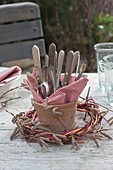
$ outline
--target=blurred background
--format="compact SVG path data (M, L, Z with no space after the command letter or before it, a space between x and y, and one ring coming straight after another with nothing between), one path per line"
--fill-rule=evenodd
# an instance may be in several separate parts
M113 40L113 0L59 0L32 0L28 2L34 2L39 4L40 8L41 15L44 32L45 43L46 47L46 51L48 52L48 46L53 42L56 44L58 52L61 48L62 49L66 52L70 50L75 50L73 51L79 50L81 54L82 61L86 62L87 64L87 68L86 72L96 72L96 59L93 46L97 43L102 42L112 42ZM27 62L20 61L20 65L25 71L32 68L33 65L32 60ZM25 2L25 0L22 1L18 0L0 0L0 5L4 4L21 2ZM3 63L2 66L9 66L9 63ZM14 62L13 65L15 64Z

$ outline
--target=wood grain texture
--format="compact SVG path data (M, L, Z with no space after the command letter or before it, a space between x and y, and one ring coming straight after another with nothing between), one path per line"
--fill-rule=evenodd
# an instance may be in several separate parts
M35 17L35 19L40 18L40 9L38 5L38 4L33 3L29 2L24 2L26 3L16 3L12 4L0 5L0 23L5 23L17 21L34 19Z
M41 56L44 56L45 54L44 41L43 39L40 39L36 40L32 40L20 42L17 42L8 44L0 45L0 61L3 62L15 60L28 58L32 58L32 49L33 45L37 45L39 47Z
M8 26L4 25L0 25L0 44L12 42L30 39L37 38L37 39L41 37L43 37L42 25L41 20L36 20L34 21L28 21L16 23L12 23L7 25Z
M3 5L0 6L0 62L12 61L13 60L23 59L27 58L32 57L32 53L31 52L33 45L35 45L39 46L41 54L41 56L44 56L46 54L45 43L43 32L42 22L40 16L40 10L39 5L34 3L29 2L25 2L23 3L18 3Z

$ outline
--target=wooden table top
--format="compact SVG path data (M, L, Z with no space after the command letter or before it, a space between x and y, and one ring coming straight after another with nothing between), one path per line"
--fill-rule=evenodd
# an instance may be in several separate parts
M31 105L31 93L27 90L22 88L20 89L14 90L6 95L4 98L0 99L0 102L6 100L10 97L21 97L21 98L9 101L4 108L0 103L0 170L32 170L30 169L37 170L92 170L98 170L96 169L105 170L113 170L113 140L108 140L107 138L103 138L103 140L98 142L100 146L98 149L93 141L89 140L84 144L80 144L80 150L72 149L70 144L62 146L50 144L48 148L41 148L38 143L27 143L25 140L18 137L11 141L10 136L16 126L11 122L12 118L10 114L5 111L7 110L15 114L19 113L19 112L28 110ZM88 86L84 90L81 96L86 94L89 84L91 88L90 94L94 99L95 101L109 108L110 108L107 99L106 94L101 92L98 85L98 75L95 73L88 73L89 81ZM103 126L109 128L108 133L110 135L113 137L113 126L108 126L106 122L103 122ZM113 112L109 112L107 116L108 118L112 116ZM26 75L21 75L21 82L24 77Z

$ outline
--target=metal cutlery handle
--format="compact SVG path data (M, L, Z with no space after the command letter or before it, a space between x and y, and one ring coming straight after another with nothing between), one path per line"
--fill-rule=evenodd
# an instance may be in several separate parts
M32 51L34 63L35 68L36 72L36 76L39 80L37 81L42 82L42 72L41 67L40 54L39 48L35 45L34 45L32 49Z
M57 62L58 58L57 51L55 51L54 62L54 69L56 74L57 68L57 66L58 62L57 64L58 60Z
M77 75L79 70L80 64L80 52L78 51L76 52L75 53L75 54L77 58L77 63L75 73L75 78Z
M45 56L45 66L48 66L49 64L49 58L47 54Z
M55 82L54 71L52 67L50 68L49 69L49 74L51 82L50 80L49 84L50 82L50 93L51 95L54 91L55 93L56 88L55 87Z
M86 64L84 63L82 63L79 68L79 72L77 77L76 80L80 79L80 78L85 70L86 70Z
M49 57L49 67L53 67L54 65L54 60L56 48L56 46L53 42L51 45L50 43L48 55Z
M68 84L69 84L69 82L71 75L72 71L71 73L72 69L73 57L73 51L72 50L68 52L67 55L65 67L65 73L63 83L64 86Z
M74 52L76 53L72 52L74 53L73 56L72 68L71 72L73 72L75 69L76 67L77 69L78 59L80 55L80 52L78 51Z
M63 65L64 57L65 54L63 50L60 50L58 58L57 70L56 77L56 90L59 86L59 82L62 70Z

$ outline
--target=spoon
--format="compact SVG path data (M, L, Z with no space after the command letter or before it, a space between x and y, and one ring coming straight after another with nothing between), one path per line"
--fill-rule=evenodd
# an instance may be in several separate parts
M40 93L44 99L45 98L49 95L49 90L48 77L48 66L47 65L42 68L42 73L43 79L41 84L40 85Z

